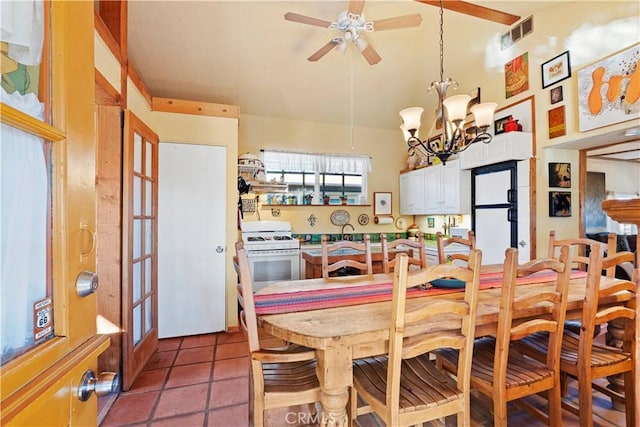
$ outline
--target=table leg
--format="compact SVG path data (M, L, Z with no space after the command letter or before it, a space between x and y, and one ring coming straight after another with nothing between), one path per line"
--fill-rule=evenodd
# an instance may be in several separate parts
M337 343L336 345L326 349L316 351L317 366L316 369L322 390L321 401L323 412L321 422L321 426L325 427L345 427L349 425L349 421L346 409L349 395L349 388L352 383L352 361L351 348Z

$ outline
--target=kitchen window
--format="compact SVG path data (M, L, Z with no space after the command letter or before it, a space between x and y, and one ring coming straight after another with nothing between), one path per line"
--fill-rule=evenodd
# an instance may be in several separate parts
M369 156L354 155L288 152L284 151L261 150L261 156L264 164L267 181L272 181L288 184L288 192L284 197L294 197L298 200L298 204L302 204L305 197L313 196L312 204L322 204L322 196L329 196L331 204L340 204L342 198L346 198L349 204L367 204L367 174L372 169ZM266 196L268 201L277 202L278 197L284 196L274 194Z

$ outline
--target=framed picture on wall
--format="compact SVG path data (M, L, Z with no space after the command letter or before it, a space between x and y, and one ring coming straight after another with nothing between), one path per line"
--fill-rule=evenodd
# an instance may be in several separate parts
M571 192L555 191L551 191L549 194L549 217L571 217Z
M571 188L571 163L561 163L551 162L548 164L549 178L549 187Z
M374 215L391 215L392 211L392 192L374 192Z
M542 79L542 89L546 88L571 76L571 72L569 56L569 51L566 51L561 54L549 60L541 65Z
M554 88L550 89L550 103L553 104L563 101L563 89L562 85L561 85Z

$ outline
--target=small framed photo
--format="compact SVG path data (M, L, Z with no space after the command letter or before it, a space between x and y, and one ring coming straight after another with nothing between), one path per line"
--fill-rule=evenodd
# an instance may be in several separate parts
M392 211L392 192L374 192L374 215L391 215Z
M565 51L565 52L549 60L541 65L542 81L542 89L546 88L571 76L571 72L569 55L569 51Z
M550 89L550 103L553 104L563 101L563 88L561 85L554 88Z
M571 163L559 163L551 162L548 164L549 178L549 187L571 188Z
M551 191L549 194L549 217L571 217L571 192Z
M427 226L430 228L434 228L435 226L435 218L433 217L428 217L427 220Z
M507 121L513 116L509 115L501 118L494 121L494 135L497 135L505 132L504 126Z
M427 142L427 146L432 147L438 148L442 148L443 146L442 139L442 134L438 134L429 138Z

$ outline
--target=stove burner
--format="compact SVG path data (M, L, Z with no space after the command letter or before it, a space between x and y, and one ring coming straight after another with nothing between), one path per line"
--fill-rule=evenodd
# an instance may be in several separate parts
M250 241L263 241L266 240L262 237L248 237L247 240Z

